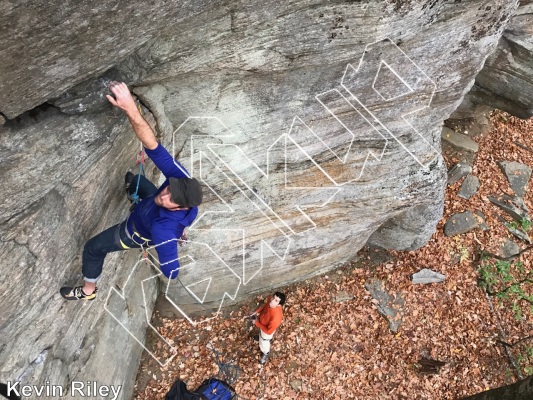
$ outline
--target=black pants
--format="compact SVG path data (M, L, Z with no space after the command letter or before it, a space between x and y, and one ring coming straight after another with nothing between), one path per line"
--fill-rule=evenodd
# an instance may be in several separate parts
M101 274L105 257L108 253L125 250L129 248L139 248L140 244L130 239L126 233L126 220L122 223L112 226L89 240L85 245L82 257L82 272L85 280L89 282L96 282ZM131 195L136 191L138 182L138 188L137 193L140 199L148 197L152 195L157 191L157 187L142 175L140 177L136 174L128 189Z

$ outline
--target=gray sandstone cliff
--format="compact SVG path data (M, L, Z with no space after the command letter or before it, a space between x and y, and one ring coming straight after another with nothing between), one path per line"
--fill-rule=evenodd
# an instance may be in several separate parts
M159 285L178 312L200 319L210 317L203 307L213 310L254 293L312 276L351 259L365 243L392 249L416 249L429 239L441 217L446 170L439 152L441 124L461 103L499 41L517 7L518 1L410 1L401 2L297 1L283 5L270 1L182 2L128 3L105 1L96 6L86 2L67 1L52 7L40 2L19 6L2 2L2 25L7 33L0 41L0 112L9 119L0 130L2 200L0 204L1 299L0 380L66 385L75 380L96 380L102 384L124 385L120 398L130 397L147 324ZM108 256L97 300L88 304L67 304L57 295L60 285L79 279L82 244L92 235L126 217L128 205L122 193L123 173L134 161L138 146L125 118L106 104L104 84L110 79L124 79L155 119L161 139L204 184L206 199L197 222L187 233L191 242L180 248L182 283L158 281L156 257L145 262L136 251ZM158 343L169 348L168 362L175 350L171 343Z
M497 49L490 55L481 71L476 77L475 84L453 116L457 118L469 117L474 111L482 106L488 106L506 111L521 118L530 118L533 114L533 0L522 0L518 9L511 19L498 43Z

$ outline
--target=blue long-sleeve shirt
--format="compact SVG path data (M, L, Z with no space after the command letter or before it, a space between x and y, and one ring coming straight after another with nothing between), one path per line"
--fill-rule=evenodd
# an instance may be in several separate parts
M166 179L154 195L143 199L135 208L129 217L127 229L132 236L134 230L142 237L150 240L157 251L161 270L166 277L173 279L177 277L179 272L178 251L178 244L177 240L181 237L186 226L190 226L198 214L198 207L192 207L187 210L170 211L155 204L154 199L169 183L169 177L182 178L189 177L187 170L171 156L167 150L160 144L153 150L145 149L146 153L164 175Z

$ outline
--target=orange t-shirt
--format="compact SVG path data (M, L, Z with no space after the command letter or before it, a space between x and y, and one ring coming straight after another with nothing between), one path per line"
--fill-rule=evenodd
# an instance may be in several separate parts
M264 333L268 335L273 334L275 330L279 327L283 319L283 315L282 306L278 306L274 308L270 308L269 304L272 298L273 297L269 296L264 304L259 308L255 311L259 314L257 319L254 324L261 329Z

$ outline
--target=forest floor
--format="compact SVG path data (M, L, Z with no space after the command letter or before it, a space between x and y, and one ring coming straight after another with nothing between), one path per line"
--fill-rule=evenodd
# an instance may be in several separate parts
M270 292L264 294L212 321L194 326L184 320L164 318L155 313L153 323L162 335L178 348L178 355L165 367L161 367L148 353L144 353L136 383L134 399L162 399L176 379L182 379L192 391L206 378L217 375L219 368L209 344L219 353L222 362L238 366L240 374L233 385L241 399L455 399L514 382L521 376L533 375L533 339L528 339L508 348L496 340L512 344L533 334L533 284L523 280L532 277L533 251L526 251L510 262L480 257L481 250L501 256L502 244L510 238L525 250L528 244L511 236L498 217L511 221L510 217L488 201L487 196L504 193L514 195L496 162L506 160L533 166L533 150L520 147L518 143L529 147L533 133L533 119L525 121L495 111L491 117L491 131L473 139L480 145L474 161L472 174L478 177L481 183L479 191L467 201L457 196L462 180L446 189L444 215L430 241L417 251L395 252L364 248L357 259L334 271L281 289L288 295L284 310L284 320L274 337L269 361L262 367L258 364L259 352L256 338L242 318L252 312ZM387 292L402 295L406 303L401 311L402 323L396 335L389 330L387 322L377 311L376 304L363 284L375 278L384 281ZM478 229L453 237L446 237L443 232L444 223L452 215L466 210L481 211L485 216L489 230ZM413 285L409 276L423 268L428 268L445 275L445 281L439 284ZM428 358L445 363L433 373L425 373L423 365ZM500 294L489 296L479 284L481 268L486 280L492 279L489 289ZM533 190L529 190L524 199L529 209L533 211ZM167 351L162 347L153 351L156 356L165 357ZM448 167L460 160L446 159ZM348 298L340 302L338 296Z

